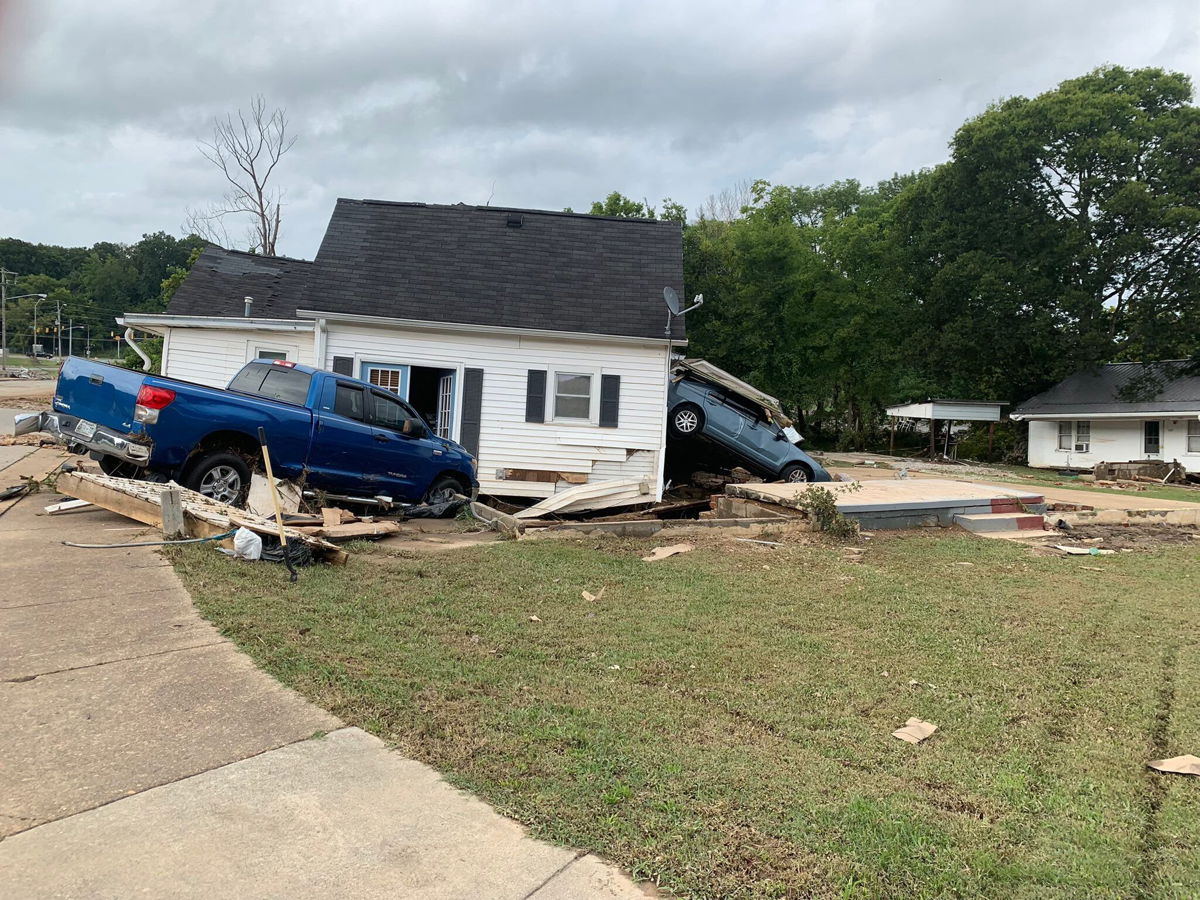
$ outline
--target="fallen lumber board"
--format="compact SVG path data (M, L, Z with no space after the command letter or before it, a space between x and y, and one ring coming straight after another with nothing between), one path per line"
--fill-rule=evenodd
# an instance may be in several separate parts
M323 526L300 527L297 530L305 534L335 542L366 538L380 537L398 533L401 529L397 523L389 521L373 522L362 522Z
M52 516L79 509L90 507L94 505L88 501L76 499L49 505L44 508L45 513Z
M240 526L264 535L278 536L278 526L273 520L221 503L189 489L170 484L152 483L92 473L72 472L59 475L55 486L60 493L83 500L145 524L162 528L161 492L169 486L178 488L184 515L185 531L189 537L212 537ZM344 564L349 556L345 551L322 539L285 526L287 538L308 545L314 556L335 564Z

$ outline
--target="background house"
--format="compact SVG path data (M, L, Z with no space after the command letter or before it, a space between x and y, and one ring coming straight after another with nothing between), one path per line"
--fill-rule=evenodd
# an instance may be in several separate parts
M646 501L661 497L667 383L672 346L685 343L680 320L668 332L663 287L683 293L681 229L674 223L564 213L339 199L314 262L206 248L163 315L125 315L123 324L164 336L162 374L221 387L249 360L263 357L295 360L366 380L399 393L424 414L438 434L461 443L478 457L481 489L491 494L542 497L575 483L638 478Z
M1159 363L1115 363L1072 375L1054 387L1026 401L1011 413L1012 419L1029 421L1029 464L1034 467L1055 468L1091 468L1097 463L1145 459L1178 460L1190 471L1200 471L1200 376L1185 374L1187 364L1179 360Z

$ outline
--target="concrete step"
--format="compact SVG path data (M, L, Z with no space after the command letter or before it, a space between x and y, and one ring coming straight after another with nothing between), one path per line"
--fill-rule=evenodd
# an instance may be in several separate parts
M985 514L962 514L953 516L953 522L967 530L977 533L1003 531L1045 530L1046 526L1045 517L1039 514L1032 514L1020 512L1004 512Z

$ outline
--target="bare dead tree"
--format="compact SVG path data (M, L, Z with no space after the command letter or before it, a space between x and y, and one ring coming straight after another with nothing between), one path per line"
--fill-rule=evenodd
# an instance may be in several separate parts
M231 115L222 120L214 120L212 139L201 143L198 148L203 156L221 171L229 186L221 201L201 210L188 209L185 229L222 246L229 247L229 235L226 225L227 217L251 216L252 222L248 229L248 238L252 250L266 255L276 255L276 243L280 232L283 191L269 183L271 176L281 159L294 145L297 138L288 134L286 113L280 107L268 112L263 96L253 97L248 113L239 109L235 117Z
M717 194L712 194L701 205L699 214L701 218L719 221L733 221L742 217L744 208L752 202L751 181L747 179L742 179Z

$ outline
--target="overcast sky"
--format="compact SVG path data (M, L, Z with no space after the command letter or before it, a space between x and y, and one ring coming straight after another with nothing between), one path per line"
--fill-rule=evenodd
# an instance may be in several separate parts
M992 0L840 0L772 3L567 0L484 2L205 0L189 3L130 0L0 0L0 236L73 245L132 240L159 229L180 235L186 209L220 197L220 174L196 152L214 117L244 106L256 92L286 110L299 140L276 173L287 194L279 253L312 258L337 196L581 210L614 189L656 203L668 195L690 208L742 178L811 185L849 177L869 182L943 161L955 127L1000 97L1038 93L1104 63L1166 67L1200 79L1200 2L1196 0Z

